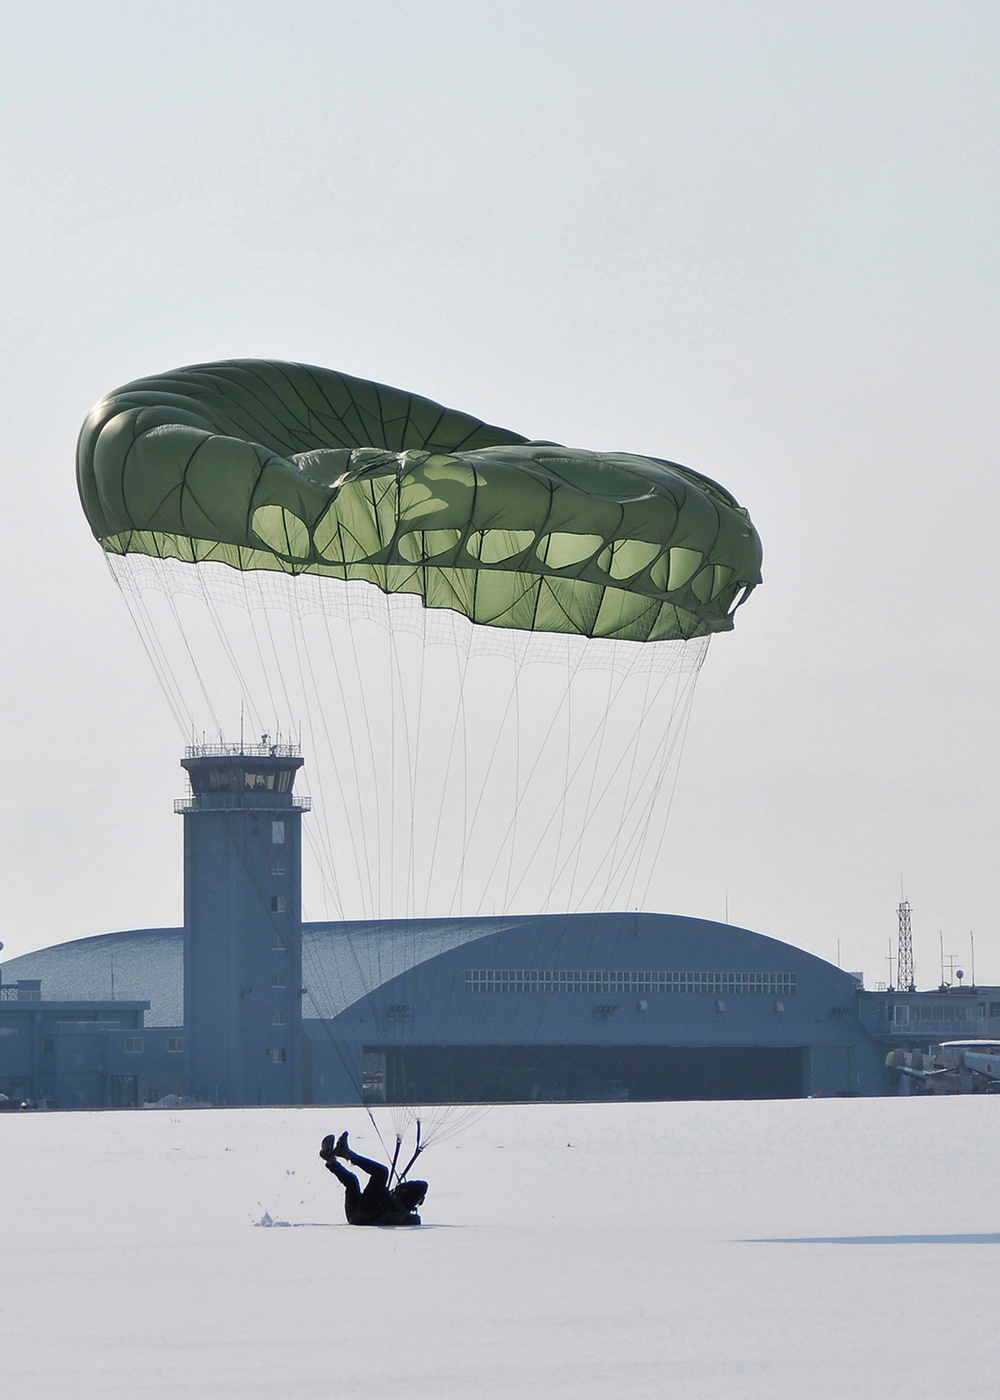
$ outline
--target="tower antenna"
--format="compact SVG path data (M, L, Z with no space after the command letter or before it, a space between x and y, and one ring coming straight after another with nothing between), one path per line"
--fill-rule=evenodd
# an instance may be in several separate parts
M905 898L898 906L898 956L897 967L898 983L900 990L911 992L916 991L915 984L911 924L911 905Z

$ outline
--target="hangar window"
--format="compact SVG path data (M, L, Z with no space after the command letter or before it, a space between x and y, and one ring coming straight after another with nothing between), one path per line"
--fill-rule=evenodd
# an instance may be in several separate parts
M182 1053L184 1049L184 1038L181 1036L175 1036L173 1037L168 1037L167 1044L167 1049L168 1053Z
M553 993L557 992L634 994L663 993L698 994L719 996L749 994L784 997L796 992L796 974L755 972L582 971L488 970L471 970L466 973L467 992Z
M989 1017L991 1018L1000 1017L1000 1002L989 1002Z
M142 1053L143 1049L143 1037L125 1037L124 1042L124 1051L127 1053Z

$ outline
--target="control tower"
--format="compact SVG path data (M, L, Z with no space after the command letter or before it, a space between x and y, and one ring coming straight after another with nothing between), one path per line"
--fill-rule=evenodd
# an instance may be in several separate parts
M295 775L304 762L297 746L269 743L266 734L261 743L189 746L182 762L190 781L191 796L174 804L184 819L184 1005L186 1094L221 1105L293 1104L302 1102L301 1027L301 818L311 802L293 795Z

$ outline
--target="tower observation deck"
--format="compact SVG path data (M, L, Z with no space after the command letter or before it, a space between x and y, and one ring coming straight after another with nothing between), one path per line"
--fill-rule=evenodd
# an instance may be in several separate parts
M311 802L293 794L295 778L304 761L296 745L270 743L265 735L258 744L203 744L187 748L182 763L190 782L190 796L173 804L184 819L184 999L186 1092L202 1100L229 1105L296 1103L302 1101L301 1028L301 819Z

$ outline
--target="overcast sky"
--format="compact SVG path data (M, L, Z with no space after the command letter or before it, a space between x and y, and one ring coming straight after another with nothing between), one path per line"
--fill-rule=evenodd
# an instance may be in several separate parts
M1000 8L994 3L544 3L310 3L0 2L0 260L4 619L2 889L4 958L63 939L181 921L181 826L170 801L185 791L177 732L76 498L73 449L81 420L101 394L132 378L207 359L246 355L309 361L413 390L533 437L668 456L724 482L749 509L765 544L765 584L711 649L700 682L670 828L671 910L753 927L884 981L901 885L912 904L918 986L940 980L939 938L966 971L972 930L978 980L999 982L997 693L998 171Z

